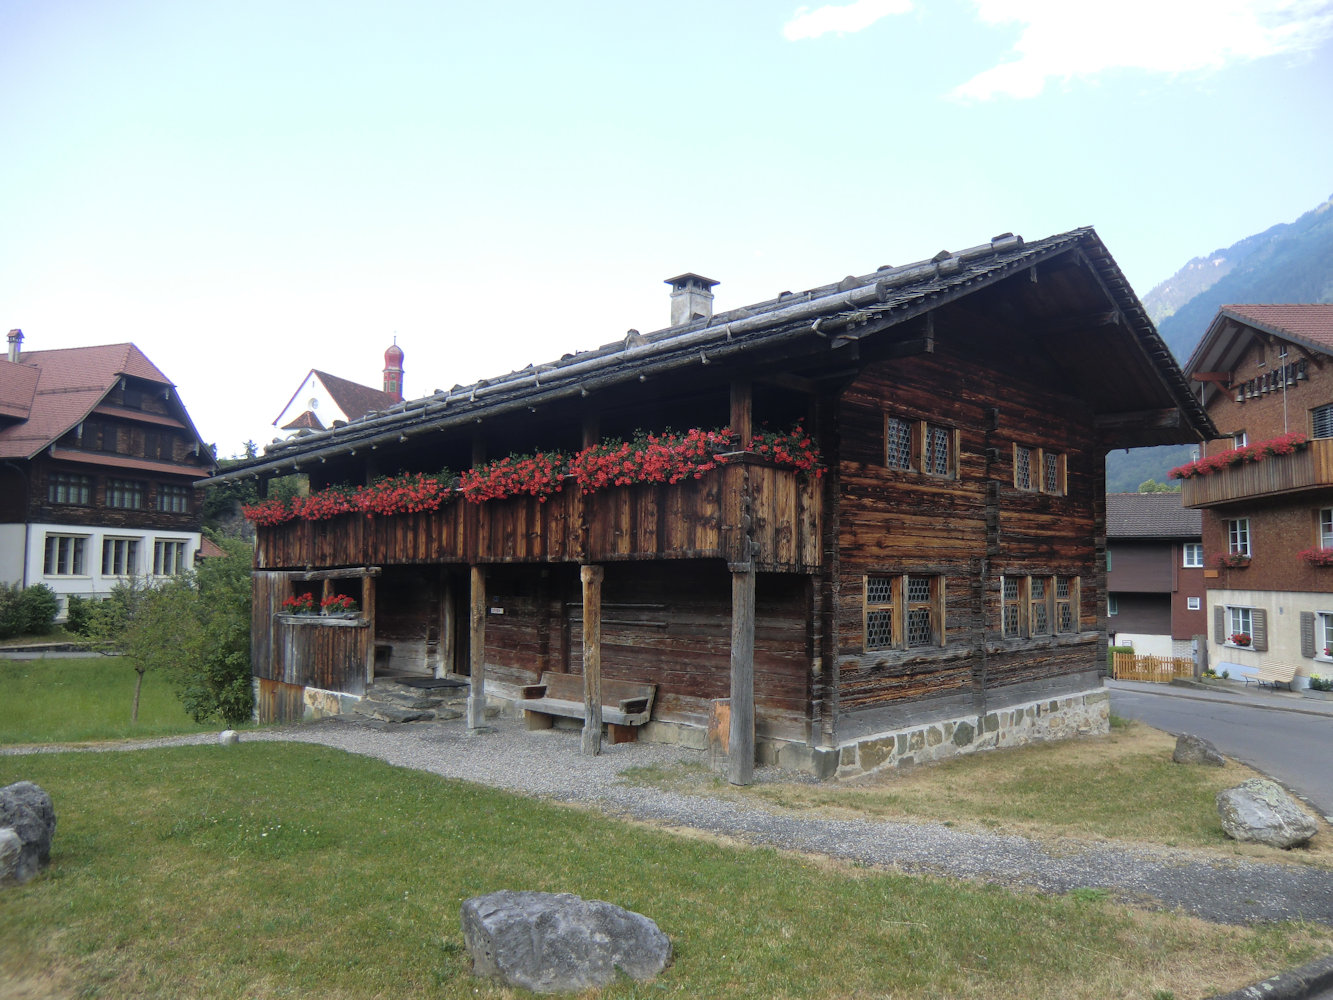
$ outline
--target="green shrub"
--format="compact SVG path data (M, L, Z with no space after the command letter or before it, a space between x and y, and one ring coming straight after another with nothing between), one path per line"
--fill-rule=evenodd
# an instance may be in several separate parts
M1133 646L1108 646L1107 659L1107 669L1108 673L1112 672L1114 664L1114 655L1118 653L1133 654L1135 651Z
M19 601L23 622L22 631L27 634L45 634L52 629L59 607L59 601L54 591L45 584L35 584L25 589L20 596Z
M90 636L93 619L98 602L92 599L83 597L79 595L70 595L67 600L65 628L67 632L80 636Z
M50 631L58 609L58 600L54 592L44 584L38 584L24 589L15 584L0 584L0 640L28 634L44 634Z

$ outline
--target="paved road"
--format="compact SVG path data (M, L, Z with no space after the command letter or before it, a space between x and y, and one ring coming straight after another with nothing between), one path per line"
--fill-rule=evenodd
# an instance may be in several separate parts
M1333 769L1329 763L1333 748L1333 702L1321 702L1264 692L1242 691L1222 695L1162 685L1108 682L1113 712L1123 717L1136 719L1173 734L1188 732L1210 740L1222 753L1268 774L1301 796L1333 823Z

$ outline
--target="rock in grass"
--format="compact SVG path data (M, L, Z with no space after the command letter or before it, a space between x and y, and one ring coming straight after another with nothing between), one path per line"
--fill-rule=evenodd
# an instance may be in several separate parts
M232 746L238 744L239 740L239 734L233 730L227 730L220 733L218 739L219 744L225 746Z
M0 886L20 884L29 880L36 872L35 864L26 869L24 863L23 842L13 828L0 828Z
M586 901L576 895L504 890L464 901L461 913L465 944L473 960L473 974L497 979L539 993L572 993L610 985L620 972L640 982L653 979L664 969L671 957L670 941L652 919L606 902Z
M10 828L19 841L19 849L12 863L7 865L0 877L10 883L24 883L49 865L51 843L56 826L56 816L50 796L39 786L29 781L21 781L0 789L0 830ZM7 858L13 854L13 845L9 838L3 838L7 844L1 851Z
M1269 780L1256 778L1248 780L1236 787L1218 792L1216 802L1224 833L1239 841L1256 842L1284 849L1300 846L1309 841L1319 829L1317 825L1280 786Z
M1211 765L1220 767L1225 765L1225 759L1211 742L1193 734L1183 734L1178 737L1172 759L1175 763Z

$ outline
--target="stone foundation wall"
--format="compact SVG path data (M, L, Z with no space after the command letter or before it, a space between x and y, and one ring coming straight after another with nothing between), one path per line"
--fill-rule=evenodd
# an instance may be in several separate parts
M1102 687L1084 693L1019 704L992 711L980 718L974 715L938 721L902 730L877 734L838 746L835 774L839 778L861 776L904 765L939 761L974 752L1085 735L1103 735L1109 732L1110 696Z

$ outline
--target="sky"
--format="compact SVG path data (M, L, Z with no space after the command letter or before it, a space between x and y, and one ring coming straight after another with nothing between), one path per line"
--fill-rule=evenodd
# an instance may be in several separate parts
M692 270L717 280L716 311L977 245L1008 231L1032 240L1091 224L1141 296L1187 262L1311 209L1333 195L1333 130L1326 125L1333 80L1333 0L865 0L808 7L781 0L460 3L453 0L183 3L178 0L0 0L0 329L22 328L28 350L133 341L175 384L200 433L225 458L280 435L274 420L312 367L378 388L387 346L401 346L409 399L668 326L668 277Z

